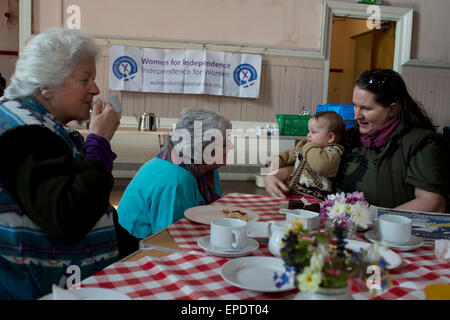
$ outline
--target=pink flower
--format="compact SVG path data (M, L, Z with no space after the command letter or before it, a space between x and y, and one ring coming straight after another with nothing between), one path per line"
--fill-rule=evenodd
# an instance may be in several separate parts
M328 273L332 276L339 276L342 272L341 270L337 269L332 269L328 270Z
M355 277L351 277L347 280L347 284L351 287L355 286L358 290L364 290L366 287L366 282L362 279Z
M351 193L346 195L346 203L354 204L358 202L358 201L368 205L368 204L364 196L364 193L355 191L356 192Z

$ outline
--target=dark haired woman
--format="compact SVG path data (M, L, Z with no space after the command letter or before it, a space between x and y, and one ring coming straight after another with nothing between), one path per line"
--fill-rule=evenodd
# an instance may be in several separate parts
M445 146L442 137L438 134L430 119L420 105L412 99L401 76L397 72L387 69L374 69L361 74L355 85L353 96L355 115L358 125L347 131L344 145L345 151L341 164L341 169L336 181L336 190L346 192L363 191L369 203L383 207L434 212L445 212L449 192L448 188L449 184L448 159L445 159Z

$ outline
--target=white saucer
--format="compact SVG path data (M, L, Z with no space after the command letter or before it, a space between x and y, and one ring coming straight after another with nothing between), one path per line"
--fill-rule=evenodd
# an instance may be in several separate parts
M268 238L268 222L254 221L247 223L247 233L248 237L252 238L258 241L259 242L267 242Z
M387 269L390 270L394 269L398 267L402 264L402 259L398 254L391 250L380 247L379 246L378 251L381 256L388 264ZM346 248L355 252L360 252L361 249L365 250L366 249L372 244L369 244L371 243L354 240L346 239Z
M259 248L259 242L251 238L247 238L247 246L240 250L231 251L219 250L212 247L210 241L210 236L206 236L199 239L197 243L202 249L211 254L215 256L228 258L232 258L245 256L249 254Z
M260 292L280 292L294 289L294 277L289 277L289 283L285 284L281 288L277 288L274 278L275 273L282 274L285 270L284 262L281 258L269 257L253 256L230 260L223 265L220 272L222 277L226 282L243 289Z
M424 241L420 238L413 235L411 235L411 239L410 240L407 244L401 245L394 244L390 242L386 241L383 242L389 247L398 251L410 251L424 245ZM372 242L382 241L381 240L378 235L376 230L371 230L365 233L366 238Z

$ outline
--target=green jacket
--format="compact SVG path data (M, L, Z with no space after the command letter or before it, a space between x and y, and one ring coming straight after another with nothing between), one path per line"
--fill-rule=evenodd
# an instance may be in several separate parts
M414 191L415 187L431 192L441 194L448 198L449 176L448 163L445 153L445 142L440 135L432 131L418 128L407 130L400 123L384 146L377 149L370 149L365 147L360 143L358 126L346 130L345 149L335 187L337 192L344 192L363 191L368 202L373 205L392 208L398 206L415 198Z

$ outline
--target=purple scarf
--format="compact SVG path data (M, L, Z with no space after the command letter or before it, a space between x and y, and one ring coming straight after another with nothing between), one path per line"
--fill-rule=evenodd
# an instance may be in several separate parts
M169 161L176 164L190 172L194 177L200 192L204 199L206 203L200 203L200 205L212 203L220 198L215 189L215 180L214 171L202 172L201 169L201 165L197 164L184 164L180 158L173 152L171 147L168 146L158 154L157 157L163 160Z
M360 140L363 145L368 148L378 148L384 145L393 131L394 131L401 119L394 118L389 121L380 127L366 134L360 134Z

